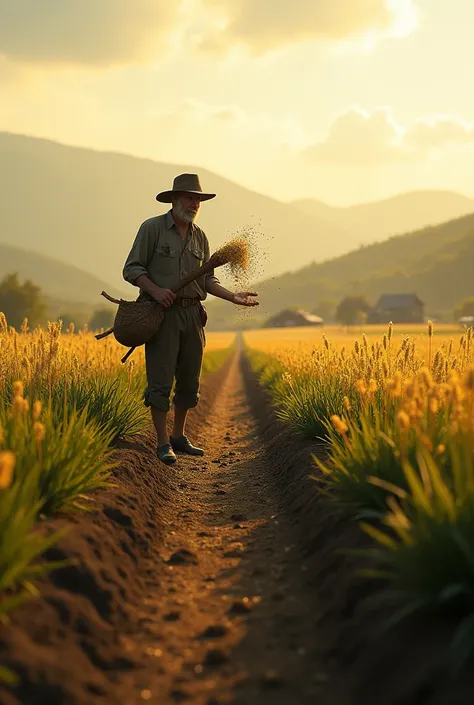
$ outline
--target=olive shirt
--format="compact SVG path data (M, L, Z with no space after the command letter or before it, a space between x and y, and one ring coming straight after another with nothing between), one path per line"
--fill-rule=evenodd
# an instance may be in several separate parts
M171 392L174 378L176 382L174 402L182 408L190 409L198 403L200 374L205 336L198 306L183 307L176 304L166 309L164 319L158 331L145 346L147 385L144 394L144 404L165 412L169 410ZM189 226L187 239L183 239L170 212L146 220L140 227L123 269L123 278L134 285L139 275L146 274L158 287L174 289L187 274L197 269L210 259L209 244L205 233L193 223ZM192 298L203 300L207 297L207 288L210 282L218 280L212 271L208 275L201 277L179 291L179 296L185 299ZM152 298L150 294L141 290L139 299Z
M171 211L165 214L153 217L145 221L140 227L123 269L123 278L133 285L139 276L145 274L159 287L172 289L177 286L180 280L209 260L210 256L209 242L203 230L194 223L189 224L188 237L184 240L175 223ZM219 282L213 270L208 274L194 281L179 292L179 297L206 299L208 283Z

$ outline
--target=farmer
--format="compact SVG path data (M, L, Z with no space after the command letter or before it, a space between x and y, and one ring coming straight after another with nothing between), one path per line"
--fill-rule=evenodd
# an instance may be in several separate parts
M180 280L209 260L210 250L207 236L194 222L199 212L201 202L214 198L216 194L202 192L198 174L181 174L174 179L172 189L158 194L155 198L162 203L172 203L172 208L167 213L147 219L140 227L123 269L123 278L140 289L139 300L157 300L166 310L164 319L157 333L145 346L147 385L144 404L150 408L157 435L157 455L164 464L176 463L175 451L200 456L204 454L203 450L193 445L184 434L188 410L196 406L199 398L199 385L205 337L204 327L207 316L202 303L208 293L241 306L258 306L255 292L233 293L221 286L213 271L189 284L176 295L172 290ZM167 416L170 405L170 395L174 378L176 382L174 397L174 422L171 437L167 436Z

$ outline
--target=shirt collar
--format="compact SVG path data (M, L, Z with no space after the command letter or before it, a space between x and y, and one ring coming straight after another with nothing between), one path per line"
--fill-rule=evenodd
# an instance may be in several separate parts
M172 213L172 209L171 209L167 212L166 217L166 225L169 230L170 230L174 227L173 226L177 229ZM188 237L192 236L195 230L196 225L192 222L191 221L190 226L190 227L188 231Z
M167 212L166 217L166 224L168 229L172 229L172 228L175 224L172 214L172 210L171 209Z

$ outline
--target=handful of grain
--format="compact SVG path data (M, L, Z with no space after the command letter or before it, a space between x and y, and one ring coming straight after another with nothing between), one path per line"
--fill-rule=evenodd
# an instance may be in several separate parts
M249 263L249 249L247 240L243 237L236 237L218 250L211 258L217 267L223 264L229 264L233 276L235 277L247 271Z

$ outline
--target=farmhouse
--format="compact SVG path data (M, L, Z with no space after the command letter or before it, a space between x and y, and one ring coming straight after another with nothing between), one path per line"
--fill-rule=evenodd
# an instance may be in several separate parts
M422 323L424 320L424 304L420 300L416 294L384 294L379 299L376 305L368 314L368 323L388 323L391 321L394 323Z
M263 327L287 327L310 326L320 326L324 325L324 320L318 316L302 310L298 310L286 309L277 314L269 319L264 323Z

